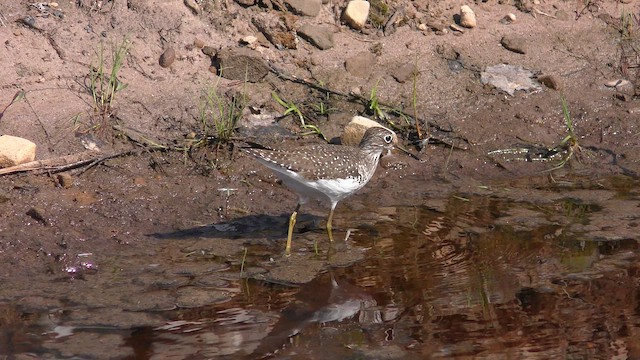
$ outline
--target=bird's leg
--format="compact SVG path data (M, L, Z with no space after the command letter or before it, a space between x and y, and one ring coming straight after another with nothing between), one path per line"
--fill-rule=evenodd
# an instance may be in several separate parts
M289 256L291 251L292 238L293 232L294 227L296 223L297 217L298 212L300 208L300 203L298 203L293 213L291 214L289 222L288 234L287 239L285 250L285 256Z
M335 207L335 204L332 204L332 205L327 221L327 231L329 238L330 242L333 242L332 227L332 220Z

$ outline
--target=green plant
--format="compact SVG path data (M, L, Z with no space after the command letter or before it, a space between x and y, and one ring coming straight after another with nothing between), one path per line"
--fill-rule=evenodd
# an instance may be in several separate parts
M422 129L421 131L420 122L418 117L417 104L418 100L417 91L417 84L419 73L417 67L417 55L414 61L414 70L412 76L412 104L413 116L415 123L416 132L419 140L423 139ZM428 131L428 126L427 128L427 138L431 137Z
M92 63L88 76L89 80L88 89L92 96L94 115L103 120L110 118L113 112L113 103L115 99L116 93L126 88L128 86L119 80L118 75L124 64L124 60L131 46L130 42L125 37L122 42L112 47L110 62L110 68L108 68L107 60L105 58L104 47L102 43L98 52L97 57Z
M630 40L632 37L634 29L634 15L630 12L623 8L621 13L620 22L620 32L622 40Z
M380 120L388 121L389 119L388 115L384 112L377 95L380 80L379 78L374 87L372 88L367 106L370 111Z
M333 108L328 108L325 104L325 103L321 101L317 104L313 104L311 105L317 114L321 116L327 116L331 111L335 111L337 109Z
M559 143L550 150L552 152L557 152L566 151L566 154L557 165L546 171L553 171L561 168L577 153L582 152L582 147L579 145L577 136L575 135L573 122L566 99L563 95L561 98L563 115L565 126L567 130L567 134L560 143Z
M287 102L280 98L275 91L272 94L272 98L279 104L285 108L284 116L291 114L294 114L300 121L300 126L304 129L311 131L302 135L307 135L316 134L322 137L326 141L328 141L326 137L319 128L315 125L306 123L304 116L302 112L298 106L293 102Z
M201 95L199 103L199 118L202 131L206 137L214 136L218 143L225 143L229 141L234 134L237 124L241 117L247 102L245 89L241 93L225 94L219 94L219 83L221 78L219 76L216 83L203 89Z

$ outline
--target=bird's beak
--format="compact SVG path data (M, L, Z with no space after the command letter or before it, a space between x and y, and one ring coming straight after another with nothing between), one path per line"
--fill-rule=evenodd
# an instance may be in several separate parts
M394 147L389 149L387 155L390 155L393 148L395 148L406 154L411 157L417 160L419 160L419 158L415 155L403 147L397 144Z

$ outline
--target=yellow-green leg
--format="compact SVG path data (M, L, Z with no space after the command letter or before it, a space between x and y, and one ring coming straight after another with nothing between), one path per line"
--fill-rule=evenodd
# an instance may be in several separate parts
M290 217L289 224L287 240L285 250L285 256L290 256L291 250L292 240L293 230L297 220L297 216L300 206L300 204L298 204L293 212Z
M327 231L329 238L330 242L333 242L332 227L332 220L334 212L335 206L334 204L331 208L327 221Z

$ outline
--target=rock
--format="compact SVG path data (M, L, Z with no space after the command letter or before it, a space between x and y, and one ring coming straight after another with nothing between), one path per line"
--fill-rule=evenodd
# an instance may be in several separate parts
M333 32L329 27L320 26L309 24L304 24L297 31L299 35L313 45L322 50L330 49L334 46L333 37Z
M159 64L164 68L166 68L172 65L175 60L176 56L175 51L174 49L170 47L165 50L162 54L159 59Z
M512 13L508 13L507 15L500 20L500 23L507 25L512 23L515 22L517 16Z
M342 18L348 25L357 30L362 29L364 26L368 18L370 8L370 4L368 1L360 0L351 0L347 5L343 13Z
M69 188L74 185L73 184L73 178L70 174L66 173L59 173L61 174L57 174L56 179L57 184L64 188Z
M247 45L251 45L257 42L258 40L259 39L255 36L251 35L247 35L242 38L240 42L243 44Z
M467 5L463 5L460 9L460 19L459 24L464 27L468 28L472 28L476 27L477 23L476 22L476 18L475 14L472 9L468 6Z
M514 96L515 91L522 90L531 92L541 90L540 84L532 79L533 75L531 71L518 66L506 64L499 64L495 65L489 66L481 73L481 84L488 84L508 93L509 95Z
M341 139L341 144L351 146L357 146L360 142L366 131L368 129L376 126L381 127L383 126L375 121L365 117L359 116L354 116L351 120L345 127L342 134Z
M292 28L295 23L295 16L290 14L289 15L275 16L274 14L266 13L252 18L252 22L268 41L272 43L276 48L281 49L285 48L290 49L296 49L298 40Z
M256 4L256 1L254 0L235 0L235 2L242 6L243 6L247 7L252 6Z
M543 75L538 77L538 81L544 85L548 88L555 90L560 90L563 88L562 83L556 76L552 75Z
M454 23L450 24L450 29L461 34L463 34L465 32L464 28Z
M629 95L634 95L635 93L635 86L629 81L625 79L617 79L619 80L614 80L606 82L604 86L611 88L615 88L616 91Z
M0 168L13 166L33 161L35 160L36 144L26 139L8 135L2 135L0 138Z
M200 11L200 7L198 4L195 0L184 0L184 3L195 15L199 15L201 10Z
M376 62L376 58L372 53L368 52L361 52L345 60L345 69L351 74L355 76L365 78L369 77L372 73L372 69Z
M446 29L447 25L443 22L437 19L429 18L425 21L425 25L435 32L442 32Z
M209 46L205 46L202 48L202 52L206 55L212 58L216 56L217 51L213 47Z
M29 216L40 223L44 225L49 225L49 222L46 217L43 209L35 207L31 207L25 214Z
M291 8L294 13L305 16L309 16L314 17L319 14L322 6L322 0L285 0L286 5Z
M263 60L258 52L247 48L239 48L237 49L226 49L222 50L216 55L215 62L216 67L219 71L219 76L229 79L246 81L255 83L261 81L269 72L269 68Z
M506 49L516 53L525 54L526 52L526 42L524 38L509 35L505 35L501 40L501 45Z
M195 47L200 48L198 49L203 49L205 45L205 43L202 39L196 38L195 38L193 43Z
M391 71L391 75L394 79L400 83L404 83L408 80L412 79L414 75L417 76L418 72L414 64L408 63L394 67Z

